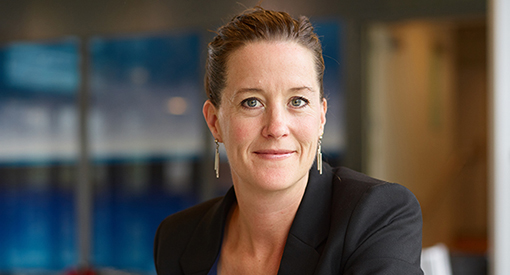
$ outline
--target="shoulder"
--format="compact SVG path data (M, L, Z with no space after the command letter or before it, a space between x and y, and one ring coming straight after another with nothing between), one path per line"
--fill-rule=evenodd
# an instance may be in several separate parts
M421 274L420 265L422 219L420 206L415 196L404 186L379 180L346 168L340 168L335 171L337 178L333 180L333 193L331 229L342 239L342 251L346 253L343 264L344 270L355 273L368 270L367 266L381 270L394 271L398 274ZM369 266L362 263L373 263Z
M342 184L349 184L344 187L352 187L358 189L362 189L374 186L385 185L388 182L371 177L367 175L350 169L345 167L338 167L332 169L334 174L336 175L338 180L340 180Z
M171 233L176 232L180 232L184 229L195 228L197 225L207 212L210 211L213 206L219 203L222 197L218 197L199 204L179 212L173 214L165 218L161 223L158 228L158 235L162 232Z
M344 203L348 202L350 206L355 207L360 205L358 204L376 205L379 211L383 210L384 206L396 205L405 206L411 206L417 210L420 211L419 203L413 193L405 187L396 183L392 183L377 179L344 167L342 167L333 169L336 176L333 180L333 190L334 196L338 196L342 197Z
M180 270L179 261L195 231L199 224L210 211L214 211L213 209L220 204L222 198L220 197L202 203L182 211L176 213L169 216L162 221L159 226L156 233L154 243L154 255L155 265L158 272L163 271L165 273L170 270L170 273Z

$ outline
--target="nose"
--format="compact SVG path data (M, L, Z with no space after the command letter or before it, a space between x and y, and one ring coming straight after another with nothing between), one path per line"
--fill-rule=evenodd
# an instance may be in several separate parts
M283 107L274 107L266 109L265 120L265 125L263 129L263 136L267 138L273 138L277 140L288 135L289 133L288 123L288 119L285 111Z

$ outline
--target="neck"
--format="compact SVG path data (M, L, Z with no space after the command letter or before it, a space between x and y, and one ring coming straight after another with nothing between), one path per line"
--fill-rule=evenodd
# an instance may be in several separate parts
M253 190L239 190L236 187L236 195L238 204L234 207L228 227L229 237L236 239L238 244L244 246L252 255L263 254L282 253L291 226L304 193L308 179L308 175L291 187L284 190L275 191L257 192Z

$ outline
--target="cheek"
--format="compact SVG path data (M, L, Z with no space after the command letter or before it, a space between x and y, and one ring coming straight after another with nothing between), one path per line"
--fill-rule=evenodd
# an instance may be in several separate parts
M239 119L231 118L229 125L229 129L228 138L233 144L231 145L240 145L245 143L250 140L250 139L254 134L255 128L253 124L250 120L244 119Z
M315 143L318 139L320 134L321 118L315 115L309 116L304 116L297 119L292 123L294 128L294 133L296 133L297 138L305 142Z

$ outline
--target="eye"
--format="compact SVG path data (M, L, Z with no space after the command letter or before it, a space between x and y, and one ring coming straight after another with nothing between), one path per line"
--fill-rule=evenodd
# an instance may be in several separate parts
M259 100L255 98L250 98L243 100L241 103L242 106L248 108L253 108L260 107L261 104Z
M295 97L291 99L290 104L293 107L303 107L307 105L309 103L308 100L302 97Z

